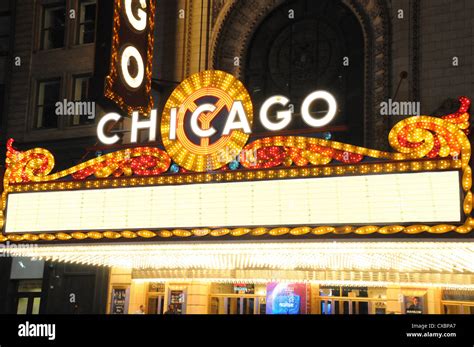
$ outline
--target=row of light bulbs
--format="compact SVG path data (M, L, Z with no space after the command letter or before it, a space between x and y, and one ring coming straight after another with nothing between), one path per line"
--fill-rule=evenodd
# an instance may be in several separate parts
M294 270L299 269L368 270L405 271L426 271L454 273L474 273L474 244L469 242L402 242L398 243L382 242L360 242L356 243L346 242L286 242L240 243L211 243L159 244L59 246L40 246L32 248L14 248L7 250L13 255L91 264L101 266L117 266L133 268L194 269L245 269L250 268Z

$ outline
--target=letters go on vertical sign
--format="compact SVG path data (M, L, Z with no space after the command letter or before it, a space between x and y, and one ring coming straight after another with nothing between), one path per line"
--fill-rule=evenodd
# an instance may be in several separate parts
M145 115L149 114L154 105L151 93L152 63L154 40L154 30L155 0L116 0L114 4L112 46L109 72L105 84L105 97L113 101L121 110L127 114L137 111Z

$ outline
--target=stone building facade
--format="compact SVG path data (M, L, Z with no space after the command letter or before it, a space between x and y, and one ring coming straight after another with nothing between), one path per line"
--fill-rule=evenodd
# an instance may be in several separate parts
M420 101L422 114L433 114L443 107L449 107L449 102L462 95L470 96L474 95L473 76L473 26L474 4L467 0L423 0L419 1L399 0L344 0L340 3L350 11L359 24L363 35L363 90L363 112L364 146L387 148L387 140L378 134L385 134L399 118L380 117L380 103L390 98L402 101ZM207 69L219 69L233 73L242 80L246 81L246 62L253 39L260 26L282 6L297 10L310 1L261 0L257 1L247 0L158 0L156 14L156 28L154 65L155 87L160 94L158 104L162 105L175 85L193 73ZM94 43L78 45L75 40L79 20L66 20L66 45L60 49L40 50L38 26L41 18L41 7L58 1L16 1L17 14L15 19L12 56L21 58L21 65L8 64L11 74L5 114L7 121L3 133L21 142L36 143L46 141L77 140L80 147L94 144L95 129L93 124L76 127L65 126L54 129L32 129L36 81L61 76L63 85L60 96L71 97L71 79L77 75L94 73ZM67 1L67 10L78 9L79 1ZM335 64L343 64L343 56L334 56ZM285 18L289 22L299 18L297 11L295 19ZM399 77L406 72L406 78Z
M474 95L473 76L473 25L474 4L466 0L445 1L375 0L342 0L343 4L352 12L362 28L365 43L360 48L364 53L364 145L382 148L388 147L385 135L401 117L383 118L380 114L380 103L390 98L394 100L420 102L422 114L429 115L446 112L456 108L455 102L460 95L470 96ZM252 40L260 25L281 6L298 6L298 1L270 0L255 1L249 0L193 1L162 2L157 11L167 20L159 22L158 51L176 51L175 56L162 61L156 72L166 80L179 81L205 67L229 71L245 81L245 62ZM176 19L176 12L183 8L193 19ZM209 34L201 24L200 17L210 18ZM174 27L166 24L169 19L178 21L177 31L169 32ZM202 50L198 42L204 42L206 49ZM342 65L342 57L337 57ZM236 65L236 58L241 62Z

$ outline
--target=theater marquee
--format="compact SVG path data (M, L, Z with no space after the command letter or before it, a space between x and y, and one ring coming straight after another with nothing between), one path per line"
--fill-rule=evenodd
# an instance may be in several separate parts
M443 117L412 117L399 122L389 134L389 141L395 152L386 152L312 137L274 136L237 144L238 151L255 153L255 157L239 156L233 161L206 168L189 166L193 153L183 145L179 136L165 146L166 150L148 147L126 149L102 156L63 171L54 173L54 157L45 148L21 152L14 149L12 140L8 141L7 162L2 200L5 221L1 241L46 241L187 238L213 239L225 236L257 238L265 235L275 237L320 237L327 234L341 235L396 234L415 235L422 234L470 233L474 226L472 216L472 174L469 166L471 150L468 138L470 101L462 96L459 112ZM215 156L213 151L202 151L202 163ZM235 84L221 85L217 88L235 90ZM213 144L199 141L197 145L205 149ZM169 120L165 120L165 134L171 132ZM234 128L242 137L246 132ZM172 125L179 130L179 123Z

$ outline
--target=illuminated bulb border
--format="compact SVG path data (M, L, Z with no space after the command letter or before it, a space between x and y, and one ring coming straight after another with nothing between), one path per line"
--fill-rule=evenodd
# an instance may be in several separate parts
M132 279L133 282L140 283L180 283L202 283L237 284L247 283L252 284L267 284L272 282L285 283L301 283L318 285L323 286L361 287L384 288L394 286L404 288L438 288L446 290L456 290L460 291L469 290L474 290L474 285L454 284L439 282L430 283L420 282L412 282L362 281L328 281L306 280L273 279L257 278L238 279L230 278L205 278L201 279L179 278L148 278L146 279Z
M425 286L433 274L437 279L432 285L454 288L474 288L474 265L471 260L474 249L473 242L327 242L297 242L227 243L192 243L183 244L163 244L56 246L20 245L10 246L3 251L10 255L32 257L39 259L93 265L131 268L138 270L158 269L159 273L167 275L161 280L174 280L186 277L182 271L191 271L195 276L194 281L208 280L213 282L230 281L246 281L240 278L232 278L227 275L228 271L241 270L243 275L248 271L255 269L248 281L254 283L259 280L266 282L273 281L271 271L289 271L287 280L316 283L340 283L357 285L363 282L352 279L330 280L322 280L303 278L297 274L308 272L320 273L325 270L340 272L350 272L389 273L397 278L400 273L400 281L375 280L365 281L372 285L377 283L381 286L420 283ZM185 281L192 281L194 276L190 275ZM404 281L411 277L414 281Z
M230 112L234 101L241 101L251 127L253 120L253 106L251 98L244 85L232 75L222 71L212 70L193 74L182 82L173 92L166 103L162 114L161 129L162 140L167 152L176 163L187 170L198 172L203 172L219 169L231 162L234 158L224 158L224 152L226 148L234 150L239 153L248 141L249 135L241 131L234 130L228 136L224 136L215 143L207 146L198 146L192 143L185 132L182 124L185 111L198 107L194 101L206 96L211 95L219 98L219 102L224 103ZM178 109L178 119L177 140L170 140L171 111L174 107Z

